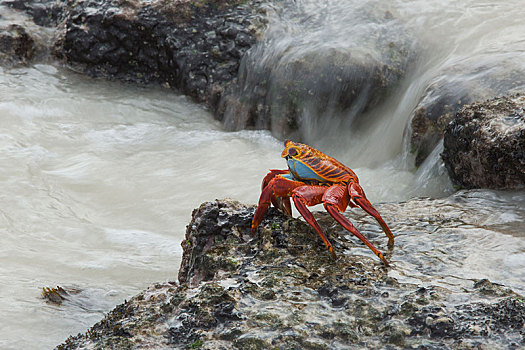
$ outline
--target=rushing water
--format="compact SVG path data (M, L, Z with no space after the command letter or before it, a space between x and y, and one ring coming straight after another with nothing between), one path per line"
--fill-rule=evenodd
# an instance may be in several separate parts
M265 131L225 132L206 110L185 98L159 88L144 89L82 77L51 65L37 65L29 68L0 70L0 237L0 348L50 348L99 320L112 306L133 295L155 281L174 280L181 256L180 243L193 208L207 200L229 197L249 203L256 203L261 179L269 168L283 168L284 162L280 159L281 143ZM416 173L409 167L409 157L403 150L403 135L409 116L429 81L437 75L448 62L495 51L523 50L524 10L519 1L421 1L374 2L369 5L390 11L419 36L419 41L426 50L414 75L402 85L389 104L379 109L375 122L353 132L356 142L348 144L339 131L328 132L320 144L356 171L365 190L373 202L395 202L419 195L444 196L452 192L439 159L439 146ZM520 230L524 212L511 209L524 204L521 193L493 197L493 193L481 191L476 195L452 199L482 213L482 221L498 233L476 230L480 245L472 248L486 253L485 260L494 262L493 266L481 265L473 277L486 276L502 283L508 278L513 287L523 292L523 273L508 274L514 268L523 270L524 236ZM320 30L334 31L351 25L351 16L338 16L354 5L355 1L323 1L324 24L316 27L318 39ZM47 305L40 297L41 287L58 285L81 290L73 302L60 306ZM402 280L410 281L429 271L414 258L410 259L411 249L403 259L395 273ZM467 279L476 265L455 266L451 274ZM310 1L296 1L306 13L316 13L318 6ZM433 250L430 261L441 261L443 252ZM400 243L417 244L408 236L400 236ZM492 217L488 206L492 201L497 209ZM275 18L293 28L285 18ZM433 240L425 237L425 245L432 245Z
M30 348L39 343L48 348L59 343L67 334L80 331L97 320L112 306L156 281L174 280L181 256L180 243L193 208L204 201L216 198L231 197L253 202L257 200L260 180L269 167L281 166L279 155L281 144L265 132L225 133L206 111L184 98L159 89L142 89L83 78L46 65L39 65L33 68L5 71L0 75L0 168L1 189L0 228L1 237L0 260L0 348ZM42 287L60 285L82 289L81 304L66 310L45 304L39 298Z

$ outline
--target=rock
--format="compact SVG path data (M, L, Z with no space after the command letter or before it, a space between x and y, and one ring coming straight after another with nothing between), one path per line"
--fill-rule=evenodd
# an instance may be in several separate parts
M441 140L444 134L446 126L455 118L458 111L465 105L492 97L525 90L525 56L520 52L510 54L506 52L500 55L494 54L470 57L462 63L445 66L428 85L411 118L410 131L410 139L411 151L415 156L415 165L420 166Z
M69 7L64 23L64 27L56 46L56 53L76 69L91 75L142 83L157 83L177 89L212 107L216 104L225 86L236 77L240 59L254 41L258 32L263 26L263 15L257 12L259 1L222 0L204 1L167 1L132 0L128 1L98 0L75 0Z
M60 305L65 300L67 300L69 295L65 289L59 286L55 288L47 287L43 287L42 290L42 298L44 299L48 302L54 304Z
M51 0L19 1L19 0L0 1L0 66L9 67L16 67L36 63L45 63L50 61L50 54L54 40L55 27L44 28L40 25L53 25L60 15L61 11L65 6L65 3Z
M35 24L47 27L52 27L57 25L65 8L65 1L45 0L5 0L0 2L1 4L8 7L26 12L30 16L31 16Z
M339 7L323 8L322 15L303 9L299 2L284 2L283 9L276 10L276 22L287 24L270 26L264 37L247 54L239 73L239 84L233 86L224 96L217 115L227 129L234 130L249 128L268 129L277 137L308 141L310 131L320 129L319 134L323 135L322 127L336 128L342 120L349 125L356 117L378 105L392 90L404 75L414 55L413 41L397 20L380 13L375 13L366 7L360 7L351 13L327 14L323 11L340 11ZM337 23L325 23L327 17Z
M249 236L250 224L254 209L233 201L218 200L205 203L194 211L183 242L183 256L178 282L158 283L117 307L85 333L69 338L56 349L103 348L140 348L259 349L344 349L367 348L377 349L431 348L476 348L480 343L495 348L504 348L511 344L523 344L525 309L523 298L510 290L487 280L476 281L459 293L452 293L444 288L430 285L425 287L399 282L388 274L388 270L372 254L365 256L352 253L362 244L335 226L326 213L316 213L317 218L341 257L335 262L316 234L302 221L288 217L271 207L261 224L257 238ZM414 219L424 214L430 224L429 231L435 231L429 212L433 209L449 227L464 225L464 213L452 211L454 200L439 200L421 199L396 206L378 208L384 213L405 212L411 207L406 220L419 228L422 222ZM356 226L366 228L368 220L353 216ZM460 200L456 210L467 211L469 206ZM386 244L386 237L376 232L378 237Z
M25 28L17 24L12 24L4 28L0 28L0 65L5 66L11 66L27 64L33 57L35 49L33 38L26 32Z
M457 112L455 119L446 127L444 139L444 148L442 156L452 182L457 186L467 188L516 189L525 188L525 95L514 95L475 103L465 106Z

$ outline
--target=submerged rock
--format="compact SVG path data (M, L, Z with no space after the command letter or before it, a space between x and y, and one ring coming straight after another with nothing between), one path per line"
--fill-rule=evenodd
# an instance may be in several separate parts
M318 237L305 222L285 216L276 209L270 208L259 229L257 237L251 237L249 231L254 209L232 201L219 200L205 203L195 210L182 245L184 251L178 282L158 283L117 307L85 333L69 338L57 349L99 348L131 348L278 349L433 348L474 348L484 346L500 348L525 346L525 303L523 298L505 287L486 280L465 280L465 284L455 292L431 283L438 283L438 278L424 286L400 282L389 274L393 271L403 271L404 261L396 261L391 250L388 254L394 263L393 270L386 269L362 243L337 226L326 213L316 213L317 218L340 256L335 262ZM434 225L438 216L444 230L457 231L470 220L479 222L479 218L464 215L469 209L462 196L446 200L413 200L405 203L384 205L378 207L395 232L403 232L423 245L429 239L423 233L437 232ZM387 240L370 216L352 215L352 221L380 248L385 247ZM408 252L402 259L414 254L412 246L400 234L397 245ZM434 269L443 259L442 252L436 251L438 260L425 262ZM456 266L462 258L457 255L452 257ZM451 237L450 232L443 232L443 238Z
M525 95L516 95L505 97L497 98L464 106L457 114L454 120L446 127L444 139L444 148L442 156L451 179L455 185L466 188L518 189L525 187Z
M258 32L263 26L263 15L259 13L259 1L222 0L204 1L166 1L132 0L128 1L106 0L75 0L69 6L60 39L57 43L57 55L64 58L73 67L90 75L143 83L158 83L175 88L213 107L226 85L232 82L237 74L240 58L253 43Z
M453 64L444 68L429 84L413 113L410 126L410 140L411 150L415 157L415 165L420 166L438 144L444 135L446 126L454 119L463 106L479 101L493 97L525 90L525 55L520 52L506 52L498 55L492 54L470 57L465 62Z

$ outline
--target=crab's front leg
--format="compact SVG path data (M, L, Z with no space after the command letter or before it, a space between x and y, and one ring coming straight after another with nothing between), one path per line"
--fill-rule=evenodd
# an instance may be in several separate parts
M388 245L391 248L394 244L394 236L385 222L379 213L372 205L367 198L361 186L356 182L351 182L348 186L348 192L353 202L354 202L358 205L369 214L375 218L382 228L384 232L387 236L389 238Z
M292 198L297 209L303 217L317 232L323 241L326 247L330 252L335 261L337 258L332 245L329 241L312 214L307 207L319 204L321 203L323 196L327 188L326 186L304 185L293 190Z
M386 266L390 265L382 253L375 247L368 240L351 222L342 215L349 203L349 194L346 185L332 185L324 194L322 200L324 206L328 213L340 224L347 230L353 234L369 247L383 262Z

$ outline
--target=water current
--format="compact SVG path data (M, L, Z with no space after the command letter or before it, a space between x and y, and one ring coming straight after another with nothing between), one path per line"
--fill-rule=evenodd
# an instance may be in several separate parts
M193 209L204 201L227 197L256 204L262 178L269 168L283 168L285 164L279 157L283 143L265 131L226 132L204 108L170 91L155 87L143 88L86 78L54 65L39 64L26 68L0 70L0 277L0 349L51 348L71 334L83 331L114 306L155 282L175 279L181 256L180 244ZM439 158L440 147L416 172L410 165L410 156L404 148L403 137L408 118L426 85L449 60L460 60L474 53L524 49L521 34L525 32L524 11L520 1L374 1L369 4L390 11L416 34L426 50L416 71L380 111L373 124L351 132L359 135L360 146L348 145L337 130L329 132L318 144L355 170L372 202L398 202L417 196L445 197L453 192ZM485 223L500 233L474 231L478 245L468 249L485 252L477 261L492 261L491 266L474 264L453 266L451 271L437 271L446 283L449 274L463 278L486 276L497 282L509 284L518 291L525 292L525 249L523 193L498 194L481 190L473 195L451 197L453 203L463 203ZM412 249L432 249L432 239L424 238L424 247L410 246L407 239L407 245L395 277L408 282L423 281L429 269L410 256ZM332 24L318 27L332 32L351 25L350 18L339 15L352 8L356 1L327 1L323 3L324 18ZM47 305L40 297L42 287L58 285L80 289L75 302L62 306ZM306 13L317 14L317 2L297 1ZM452 236L448 241L442 235L441 250L458 245ZM276 13L272 23L288 23L289 19ZM447 258L454 262L454 254L450 252ZM442 259L431 254L430 261ZM309 141L316 143L314 132ZM468 230L461 237L468 237Z

